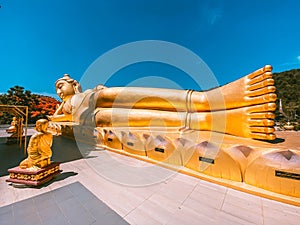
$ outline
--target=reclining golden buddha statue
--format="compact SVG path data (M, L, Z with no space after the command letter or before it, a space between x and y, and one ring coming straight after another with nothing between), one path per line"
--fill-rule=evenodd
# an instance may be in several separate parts
M269 64L231 83L208 91L178 90L170 89L135 87L115 87L107 88L101 85L97 86L92 90L81 91L81 85L67 74L56 81L56 91L62 102L54 114L48 118L54 122L74 122L82 125L89 116L96 127L163 127L178 128L178 130L199 130L219 132L242 137L266 140L274 140L276 137L274 133L274 112L276 108L276 98L274 82L272 78L272 68Z

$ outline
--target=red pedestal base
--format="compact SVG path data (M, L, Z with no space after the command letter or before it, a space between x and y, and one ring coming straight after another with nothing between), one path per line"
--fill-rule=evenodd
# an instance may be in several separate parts
M8 182L17 183L34 186L38 186L47 182L51 180L56 175L61 173L61 171L59 167L60 163L54 162L49 165L43 168L37 170L21 169L19 166L9 169L8 170L10 177L6 181Z

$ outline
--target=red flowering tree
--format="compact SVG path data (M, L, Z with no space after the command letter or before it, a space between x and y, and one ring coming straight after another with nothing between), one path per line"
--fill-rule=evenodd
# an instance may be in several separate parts
M60 102L54 98L31 93L32 92L28 90L24 90L24 87L18 86L14 86L7 91L7 94L0 94L0 105L13 105L28 106L28 122L33 124L39 119L44 118L48 115L53 115L55 111L57 106ZM9 124L13 116L8 113L3 113L0 118L0 124Z
M31 118L35 118L36 120L38 119L45 118L45 116L50 115L48 116L53 115L57 107L60 103L59 101L51 97L47 96L39 96L38 99L38 103L31 112Z

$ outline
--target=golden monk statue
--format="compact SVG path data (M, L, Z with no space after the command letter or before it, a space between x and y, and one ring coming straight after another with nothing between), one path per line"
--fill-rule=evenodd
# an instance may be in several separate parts
M274 83L272 76L272 67L268 65L240 79L221 87L212 90L200 92L191 90L178 90L154 88L132 87L117 87L107 88L101 85L92 90L88 90L82 93L81 88L79 83L66 74L61 78L56 81L56 90L58 95L63 101L53 116L48 118L53 121L72 121L81 124L89 117L94 117L91 119L97 127L107 127L111 126L118 127L148 127L152 126L161 127L175 127L182 130L190 129L195 130L209 130L244 137L259 139L271 140L275 139L274 130L274 114L276 97Z
M52 153L51 149L52 143L52 138L53 138L51 133L47 132L48 124L48 120L44 119L39 119L36 123L36 128L37 133L34 134L30 139L27 150L28 156L27 158L20 163L19 167L23 169L27 168L36 167L41 168L45 167L51 163L50 160Z
M11 126L7 129L6 130L7 133L13 133L17 132L18 121L16 117L13 117L13 120L11 122Z

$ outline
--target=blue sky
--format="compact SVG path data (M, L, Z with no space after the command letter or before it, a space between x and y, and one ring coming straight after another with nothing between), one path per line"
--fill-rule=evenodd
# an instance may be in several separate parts
M130 42L146 40L160 40L177 44L190 50L199 56L207 65L213 73L220 85L233 81L267 64L272 64L274 73L300 67L300 1L294 0L253 0L249 1L231 0L115 0L108 1L97 0L0 0L0 71L1 77L0 92L5 92L15 85L20 85L33 92L55 94L54 82L66 72L79 81L89 66L99 57L112 49ZM178 84L182 89L200 89L194 81L188 79L184 72L176 68L160 63L146 62L126 67L115 74L104 84L108 86L123 86L135 80L145 76L158 76ZM145 79L145 86L155 86L168 87L168 82L155 82L151 83L151 79Z

